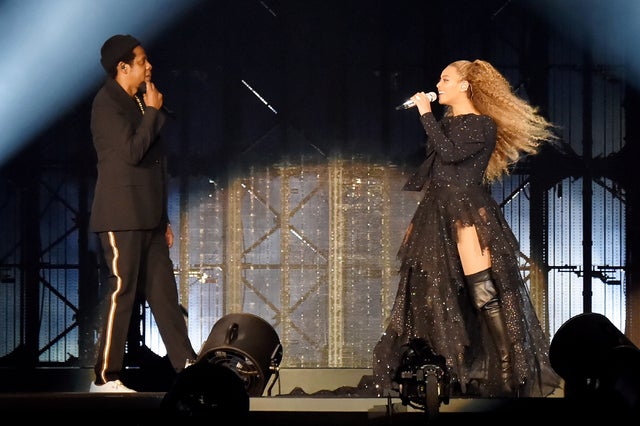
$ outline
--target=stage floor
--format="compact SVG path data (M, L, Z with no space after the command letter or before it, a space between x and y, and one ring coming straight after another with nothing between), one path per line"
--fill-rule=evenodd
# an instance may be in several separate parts
M438 413L429 413L403 405L399 399L367 398L263 397L250 397L249 410L223 406L199 412L168 409L163 404L166 393L158 392L141 392L130 394L100 394L81 392L45 392L41 393L0 393L0 411L8 418L17 419L21 422L36 421L40 423L75 425L117 424L121 426L136 425L142 426L161 425L174 422L178 424L230 424L234 421L244 424L268 426L301 425L307 426L326 425L333 426L457 424L466 420L494 425L511 425L515 422L525 420L529 423L551 424L569 419L573 421L592 421L596 419L614 419L616 414L559 398L477 399L451 399L448 404L441 404Z
M531 423L547 424L551 421L569 418L578 421L605 417L609 419L613 414L608 409L566 399L561 392L545 398L484 399L478 398L452 398L440 404L437 412L429 413L422 409L403 404L400 398L376 398L325 394L318 396L317 391L355 385L370 371L353 369L295 369L280 371L277 378L273 378L262 396L247 398L247 402L234 400L232 391L225 389L226 383L212 383L220 400L209 401L202 405L179 406L174 401L167 404L167 396L175 390L156 392L141 392L122 394L100 394L87 392L92 372L52 370L40 371L41 378L11 375L9 380L2 380L7 371L0 371L0 412L19 420L70 425L116 424L120 426L137 425L141 426L166 424L174 421L178 424L227 424L234 420L253 425L353 426L364 425L419 425L458 422L468 419L491 422L492 426L526 420Z

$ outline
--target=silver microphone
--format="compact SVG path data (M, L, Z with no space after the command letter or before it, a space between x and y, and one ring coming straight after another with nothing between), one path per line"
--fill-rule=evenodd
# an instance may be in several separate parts
M415 106L414 100L410 99L409 99L402 104L395 107L396 110L403 110L411 108ZM434 92L429 92L425 94L430 102L434 102L437 98L437 94Z

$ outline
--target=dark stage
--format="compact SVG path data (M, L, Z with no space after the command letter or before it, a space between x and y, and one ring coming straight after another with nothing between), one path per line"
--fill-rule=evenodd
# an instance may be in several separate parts
M233 383L223 379L211 384L208 402L190 400L190 404L177 403L172 397L176 391L175 387L163 392L146 391L129 394L99 394L82 391L91 375L91 371L72 369L39 369L35 378L33 371L22 376L16 371L3 370L0 397L0 410L7 416L25 421L54 421L61 424L111 424L115 421L121 425L151 425L175 421L179 424L210 422L225 423L236 421L259 425L415 425L456 423L468 420L504 424L525 420L547 424L561 418L573 421L625 419L630 414L614 402L592 398L566 398L561 390L547 398L484 399L478 398L451 398L445 403L441 403L435 413L404 404L400 398L383 398L340 395L336 393L316 391L332 384L353 380L365 370L337 369L283 370L277 379L272 380L262 396L250 397L234 388ZM43 391L33 391L37 385ZM303 386L309 393L302 391Z
M0 395L0 409L7 415L15 415L22 421L55 419L62 424L109 423L116 421L121 425L142 425L165 424L167 420L178 420L182 423L194 420L247 421L251 424L272 425L389 425L396 424L409 425L447 423L467 420L486 421L496 424L525 420L547 424L561 418L576 421L600 419L605 420L622 419L620 413L608 407L582 403L561 398L526 398L506 400L498 399L455 399L440 407L440 411L434 415L402 405L399 400L378 398L251 397L249 410L232 410L223 406L196 414L175 411L164 408L162 402L166 393L141 392L134 394L93 394L81 392L45 392L41 393L7 393Z

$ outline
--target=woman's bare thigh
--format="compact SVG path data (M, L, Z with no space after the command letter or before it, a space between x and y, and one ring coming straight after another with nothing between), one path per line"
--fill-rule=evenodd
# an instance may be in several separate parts
M458 240L457 245L458 251L464 274L469 275L486 269L491 267L491 259L489 250L487 248L483 251L480 245L475 226L458 226L457 229Z

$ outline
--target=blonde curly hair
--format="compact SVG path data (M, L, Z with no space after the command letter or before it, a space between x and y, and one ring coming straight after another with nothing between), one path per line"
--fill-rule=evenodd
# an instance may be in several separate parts
M497 123L497 142L485 172L485 181L493 182L510 173L510 166L516 163L525 155L537 154L542 143L556 140L557 136L553 132L555 126L539 114L539 109L531 105L526 101L515 94L510 84L503 75L499 72L488 62L478 59L473 61L463 60L456 61L450 64L460 72L461 79L469 82L470 89L467 93L476 109L482 114L490 116ZM451 109L447 107L444 115L451 115Z

